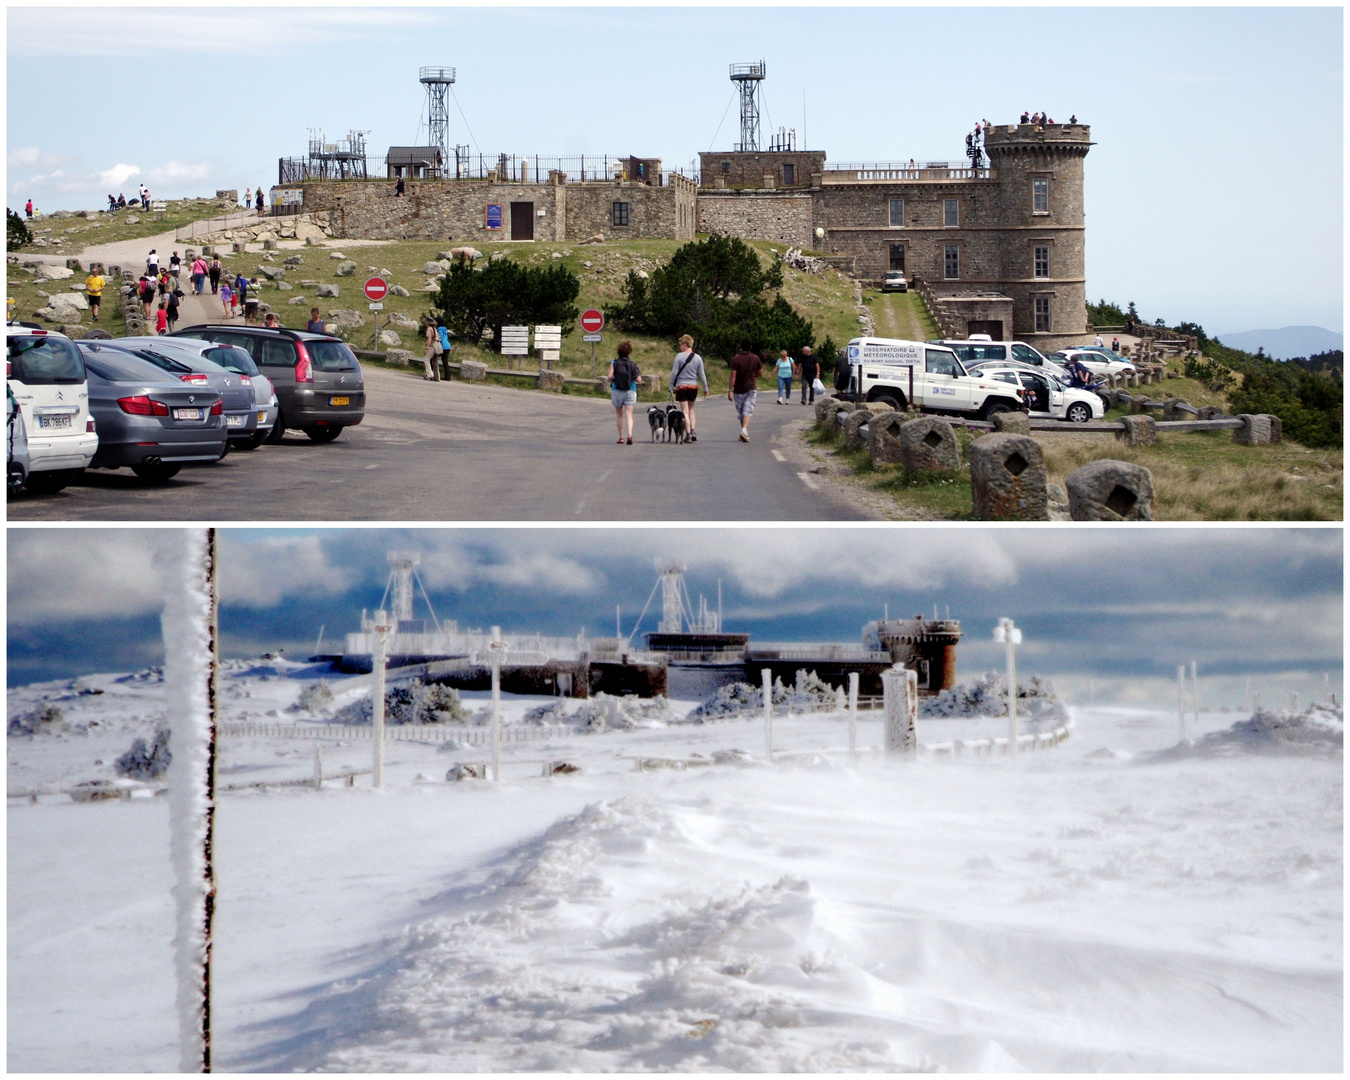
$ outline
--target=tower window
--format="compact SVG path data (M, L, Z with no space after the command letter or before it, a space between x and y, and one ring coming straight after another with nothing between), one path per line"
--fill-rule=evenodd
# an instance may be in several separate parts
M1034 250L1034 278L1050 278L1050 249L1048 245L1035 245Z
M614 202L613 207L612 222L614 226L625 226L629 225L629 203L625 202Z
M959 245L945 245L944 256L944 278L949 279L959 279Z
M889 200L889 225L893 227L903 226L904 222L904 200L894 198Z
M784 186L790 186L795 185L795 163L784 163L782 167L783 179Z
M1051 331L1050 314L1050 297L1035 297L1034 302L1034 324L1036 333L1047 333Z
M731 171L731 163L728 159L721 161L721 172L728 175Z
M1049 178L1032 178L1033 211L1039 213L1048 213L1050 209L1049 190Z
M944 227L959 227L959 199L943 199L943 221Z

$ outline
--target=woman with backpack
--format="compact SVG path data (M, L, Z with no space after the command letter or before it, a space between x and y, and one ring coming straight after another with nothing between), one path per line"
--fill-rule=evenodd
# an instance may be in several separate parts
M219 288L219 284L222 272L222 265L218 257L213 257L208 269L208 274L210 281L212 295L218 294Z
M694 409L698 394L698 389L701 381L704 396L708 396L708 387L702 357L693 351L693 338L686 333L679 338L679 350L673 362L669 386L675 400L685 418L685 428L689 442L696 442Z
M618 344L616 359L611 362L608 375L612 402L616 410L616 421L618 428L618 444L632 445L632 422L633 408L637 401L637 388L641 370L630 358L632 349L631 342L623 341Z

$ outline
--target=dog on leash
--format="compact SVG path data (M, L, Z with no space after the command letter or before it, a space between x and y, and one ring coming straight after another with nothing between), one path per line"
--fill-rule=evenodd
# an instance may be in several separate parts
M654 444L659 433L666 435L667 414L665 409L659 406L650 406L647 413L651 434L651 440Z
M668 406L666 412L666 426L668 434L668 440L678 443L686 442L686 421L684 415L677 406Z

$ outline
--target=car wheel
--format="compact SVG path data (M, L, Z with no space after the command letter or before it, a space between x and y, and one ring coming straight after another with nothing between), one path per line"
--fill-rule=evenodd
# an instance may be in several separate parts
M880 394L870 399L871 401L891 406L896 412L904 412L904 406L900 400L895 396L890 394Z
M170 463L142 464L131 466L132 471L141 479L149 483L165 483L177 474L181 470L181 465L177 463Z
M1005 403L996 401L985 406L983 413L985 419L995 414L1008 413L1014 411L1011 405Z
M281 442L285 434L286 429L283 415L279 412L273 427L270 430L265 440L266 444L277 444Z
M258 431L245 439L231 440L231 444L236 448L241 450L248 451L256 450L259 447L267 440L270 433L270 429L267 431Z
M25 488L31 493L40 495L53 494L62 490L77 477L84 470L74 469L30 472L25 482Z
M312 426L303 429L306 435L313 441L317 443L329 443L336 439L342 431L342 426Z
M1071 422L1076 423L1083 423L1087 422L1091 419L1092 413L1091 407L1087 404L1083 402L1075 402L1069 406L1066 412L1066 419Z

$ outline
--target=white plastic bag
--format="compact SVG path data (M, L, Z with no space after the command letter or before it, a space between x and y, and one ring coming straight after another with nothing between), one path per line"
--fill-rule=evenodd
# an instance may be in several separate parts
M818 377L813 380L812 389L815 394L823 394L825 391L825 387L822 381Z

